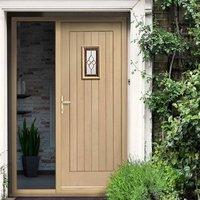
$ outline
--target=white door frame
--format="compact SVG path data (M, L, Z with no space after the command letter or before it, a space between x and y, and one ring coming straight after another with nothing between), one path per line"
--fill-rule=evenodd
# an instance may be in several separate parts
M140 54L140 49L138 43L133 41L140 39L140 34L138 28L136 28L137 23L142 21L145 24L152 25L152 0L96 0L92 1L86 0L58 0L54 1L48 0L0 0L0 91L1 95L0 102L0 128L0 167L4 165L8 165L8 151L7 153L8 145L8 111L7 107L8 103L8 94L7 90L8 86L7 81L8 72L7 61L7 12L71 12L69 11L78 12L130 12L129 39L129 59L128 72L129 82L127 79L128 95L128 132L127 151L130 158L137 160L144 160L150 157L152 150L152 124L151 113L144 104L141 99L142 95L148 90L151 90L151 83L147 83L141 76L141 72L145 70L149 76L152 76L152 68L150 62L144 62L142 54ZM0 175L0 196L2 192L2 175Z

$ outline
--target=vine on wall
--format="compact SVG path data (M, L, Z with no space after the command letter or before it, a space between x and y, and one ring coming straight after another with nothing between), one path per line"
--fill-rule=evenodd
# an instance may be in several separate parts
M155 118L160 121L161 132L156 140L154 147L154 154L153 159L159 161L163 161L172 166L180 174L180 180L177 184L177 189L179 193L180 199L184 199L193 200L200 199L199 195L200 185L200 153L199 149L200 139L200 0L157 0L156 3L160 5L163 10L168 10L172 18L171 25L167 28L161 28L155 20L153 30L148 26L139 25L142 36L139 42L145 59L152 59L158 56L164 56L168 58L168 72L156 75L153 79L153 92L145 94L144 99L146 104L152 111ZM174 73L178 68L179 73L178 77Z

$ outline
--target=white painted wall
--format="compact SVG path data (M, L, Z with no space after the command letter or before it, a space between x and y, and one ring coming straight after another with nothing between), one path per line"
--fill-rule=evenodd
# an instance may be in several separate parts
M152 127L151 122L151 114L140 99L146 90L151 90L151 84L146 84L144 80L142 79L140 71L146 70L151 75L152 71L151 67L151 63L147 63L143 62L142 55L139 54L140 50L137 43L131 42L140 37L138 30L135 26L139 20L147 24L152 24L152 17L151 12L152 8L152 4L151 0L92 0L75 0L77 1L62 0L0 0L0 95L1 93L0 103L0 152L4 152L0 157L0 166L6 164L7 166L7 133L8 135L7 126L7 60L7 41L6 20L5 13L11 11L41 11L45 12L74 11L79 11L86 12L90 11L125 12L130 12L131 16L129 50L129 57L132 63L132 66L129 61L128 69L129 73L130 84L128 88L128 153L131 158L143 160L151 155L151 131ZM0 182L2 181L2 177L0 175ZM136 69L135 73L131 73Z
M7 127L7 43L6 45L7 41L6 20L6 15L4 11L0 8L0 95L1 93L0 102L0 168L7 165L7 132L8 134ZM3 176L0 172L0 198L2 195L3 189L2 185L3 177Z
M152 125L151 114L149 110L145 106L141 99L147 90L151 90L151 83L147 84L140 74L145 71L151 76L152 73L151 64L150 62L144 62L142 53L140 52L140 48L138 44L138 39L140 38L139 27L136 27L139 22L141 22L148 25L152 24L152 2L149 0L145 1L138 1L132 9L130 15L131 15L130 34L130 54L129 77L130 82L128 89L128 150L130 158L134 160L144 160L149 158L151 154L152 138L151 140Z
M144 106L141 100L142 95L144 92L144 81L142 80L141 73L145 68L145 64L141 55L140 54L140 49L137 41L140 37L138 28L136 28L137 24L145 21L145 1L139 1L135 7L131 11L130 39L129 44L130 42L130 54L129 77L129 81L130 81L128 89L128 148L129 156L133 159L139 160L144 159L144 133L145 129L144 124Z
M152 114L150 110L145 106L145 121L144 119L145 127L144 137L145 139L145 159L150 159L152 151ZM152 27L153 18L152 14L152 10L153 2L152 0L146 0L145 3L145 24L150 26ZM152 77L152 61L151 63L150 61L145 63L145 70L148 76ZM145 92L150 91L151 93L152 89L152 82L147 83L146 81L145 86Z

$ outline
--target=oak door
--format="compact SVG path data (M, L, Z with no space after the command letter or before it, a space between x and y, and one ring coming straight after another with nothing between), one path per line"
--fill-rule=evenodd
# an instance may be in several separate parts
M60 67L60 84L61 88L60 97L60 126L58 154L57 161L59 166L57 170L58 175L57 184L59 192L75 195L83 194L100 195L104 193L107 182L111 174L122 162L126 157L126 67L126 52L125 27L121 22L103 23L99 22L85 23L75 23L61 22L58 26L58 38L59 48L57 53Z

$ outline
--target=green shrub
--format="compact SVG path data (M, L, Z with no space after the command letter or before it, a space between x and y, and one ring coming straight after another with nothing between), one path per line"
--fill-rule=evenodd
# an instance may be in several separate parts
M157 90L153 92L151 96L147 95L145 100L150 109L159 117L164 119L161 127L164 134L164 138L155 148L154 157L159 161L163 160L169 165L180 172L182 175L182 182L177 185L177 189L183 198L196 200L197 198L200 187L200 153L199 149L200 139L200 68L195 70L185 73L181 81L175 81L167 77L167 76L157 83L159 86Z
M107 192L106 192L108 200L177 200L178 198L176 193L174 190L176 181L178 178L178 174L171 168L167 166L162 164L156 165L152 163L142 163L126 162L113 174L111 178L107 188Z
M163 29L164 28L157 27L155 26L152 31L149 26L141 26L139 30L143 33L139 42L141 49L144 54L145 58L152 58L153 56L162 54L164 55L173 54L173 52L177 52L182 53L186 50L186 43L183 38L182 38L178 35L175 33L170 32ZM138 27L140 25L139 23Z
M154 124L156 128L160 128L160 133L157 132L158 129L154 130L154 150L153 154L155 163L164 162L179 172L181 181L176 183L176 190L181 198L185 200L200 200L200 153L199 149L200 139L200 0L155 0L157 3L156 8L160 7L167 12L170 18L168 27L163 27L159 21L155 21L152 31L152 27L139 24L141 32L141 36L139 43L145 59L156 58L166 57L168 60L167 66L163 66L168 73L161 73L153 79L153 92L145 94L144 101L147 106L153 113ZM159 70L157 68L155 72Z

